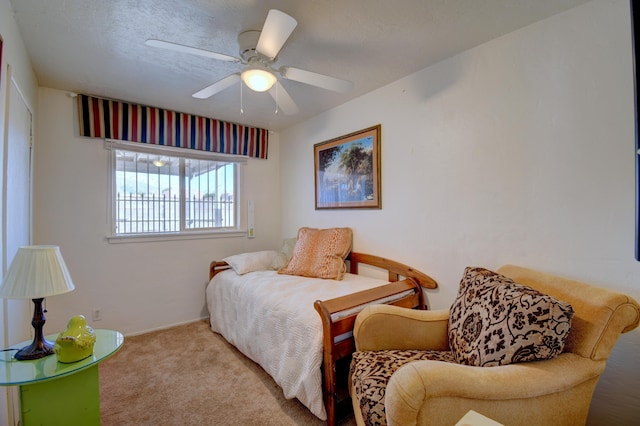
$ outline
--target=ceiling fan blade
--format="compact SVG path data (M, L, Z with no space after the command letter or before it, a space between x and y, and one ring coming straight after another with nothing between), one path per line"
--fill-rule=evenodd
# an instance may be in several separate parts
M234 73L208 86L193 94L192 97L200 99L205 99L210 97L222 91L240 81L240 73Z
M268 14L256 47L257 52L271 59L275 59L284 44L297 25L297 21L292 17L276 9L271 9Z
M341 93L345 93L349 91L353 88L353 82L313 72L291 67L282 67L278 70L283 78L319 87Z
M299 110L297 106L289 94L280 83L276 83L269 91L269 93L277 104L278 108L282 110L285 115L293 115L298 114Z
M211 51L175 43L154 39L145 40L145 45L152 47L160 48L169 50L201 56L218 60L230 62L240 62L240 59L232 56Z

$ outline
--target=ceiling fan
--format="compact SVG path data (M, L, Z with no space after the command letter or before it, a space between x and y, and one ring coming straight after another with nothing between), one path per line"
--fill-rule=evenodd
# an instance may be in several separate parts
M261 31L251 30L240 33L238 39L240 58L216 52L166 41L150 39L144 43L148 46L160 48L246 65L243 70L223 78L193 94L193 98L207 99L242 80L250 89L259 92L268 91L285 114L290 115L297 113L298 109L294 101L281 84L277 84L277 74L286 79L342 93L350 91L353 86L352 82L329 76L288 66L274 67L279 52L297 25L297 21L285 13L272 8L268 13L266 20Z

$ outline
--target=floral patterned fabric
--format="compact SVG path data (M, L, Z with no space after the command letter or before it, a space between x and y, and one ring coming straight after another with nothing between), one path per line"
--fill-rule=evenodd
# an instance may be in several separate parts
M402 366L412 361L425 360L432 360L448 362L455 362L452 353L448 351L393 350L383 350L381 351L366 351L353 353L350 372L350 376L359 402L364 421L367 426L380 425L386 425L385 409L384 405L386 385L394 372Z
M486 269L475 267L467 267L461 281L457 297L450 310L448 333L451 350L456 361L461 364L476 366L496 366L520 362L550 359L562 352L566 338L569 333L573 309L569 304L543 294L529 287L518 284L506 277Z

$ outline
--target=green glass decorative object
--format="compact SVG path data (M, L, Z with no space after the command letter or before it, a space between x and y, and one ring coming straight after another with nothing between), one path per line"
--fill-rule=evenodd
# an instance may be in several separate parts
M96 337L93 328L87 325L86 318L82 315L75 315L68 321L67 329L58 336L55 342L54 348L58 361L64 363L71 363L79 361L92 355L93 353Z

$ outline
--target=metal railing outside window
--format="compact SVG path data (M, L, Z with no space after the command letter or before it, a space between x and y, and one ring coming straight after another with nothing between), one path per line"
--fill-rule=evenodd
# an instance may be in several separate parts
M200 230L222 230L237 229L237 201L235 195L237 182L237 164L231 162L196 159L118 149L114 149L114 235L179 233Z

